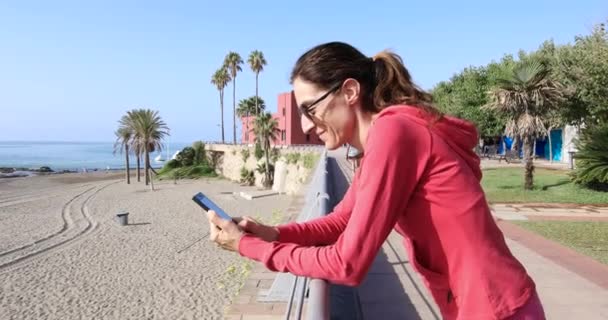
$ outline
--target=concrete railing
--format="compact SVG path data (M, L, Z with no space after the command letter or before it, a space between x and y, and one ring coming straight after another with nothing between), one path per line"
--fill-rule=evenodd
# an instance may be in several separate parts
M288 273L278 273L270 289L258 297L258 301L268 302L275 301L288 302L285 319L304 319L303 314L307 313L305 319L313 320L324 320L339 316L345 316L349 319L360 319L360 305L358 299L351 299L358 296L355 288L333 285L324 280L295 276ZM323 150L309 184L303 207L295 221L304 222L324 216L332 211L337 199L333 192L332 170L340 170L337 165L330 165L330 161L336 161L328 156L327 151ZM304 312L304 305L306 301L306 312Z
M285 318L290 320L295 305L295 319L302 319L303 309L307 289L308 293L307 319L311 319L320 320L329 319L329 286L327 281L319 279L310 279L302 277L293 277ZM298 222L302 222L314 219L325 215L330 212L328 188L328 162L327 151L323 151L320 158L308 188L305 204L297 220Z

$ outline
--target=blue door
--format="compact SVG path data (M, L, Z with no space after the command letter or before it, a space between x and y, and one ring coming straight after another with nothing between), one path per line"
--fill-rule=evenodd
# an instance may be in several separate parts
M545 156L548 160L550 154L549 152L549 148L551 147L551 149L553 153L553 160L556 161L561 161L562 157L562 129L555 129L550 132L551 138L551 146L550 145L549 147L549 142L547 138L547 142L545 146Z
M536 147L535 152L537 157L542 158L547 158L548 156L549 155L545 155L545 147L547 143L548 145L548 139L546 138L542 139L537 139L536 143Z

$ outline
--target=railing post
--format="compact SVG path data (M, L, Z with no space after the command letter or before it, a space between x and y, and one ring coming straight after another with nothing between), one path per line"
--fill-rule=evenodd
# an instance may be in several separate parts
M329 287L327 281L319 279L311 279L309 287L309 295L308 302L307 315L306 319L308 320L329 319L330 315Z

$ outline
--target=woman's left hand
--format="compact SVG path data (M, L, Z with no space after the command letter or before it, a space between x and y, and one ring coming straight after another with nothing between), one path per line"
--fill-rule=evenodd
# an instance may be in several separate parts
M222 219L213 211L211 210L206 213L210 224L210 240L216 243L221 247L227 250L238 252L239 243L244 233L237 225L234 221Z

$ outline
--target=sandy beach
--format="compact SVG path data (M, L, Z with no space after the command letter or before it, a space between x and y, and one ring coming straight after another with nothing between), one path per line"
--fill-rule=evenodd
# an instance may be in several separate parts
M206 238L208 227L203 211L190 198L198 191L204 191L230 214L259 216L266 219L285 212L294 198L284 195L277 195L251 200L246 200L232 193L254 189L221 179L183 180L175 184L171 181L155 182L156 191L151 191L142 183L125 184L120 173L97 172L88 174L68 174L0 180L0 319L221 319L225 308L240 284L241 279L237 276L244 261L238 254L220 250ZM114 220L115 214L125 210L129 212L129 226L121 226Z

